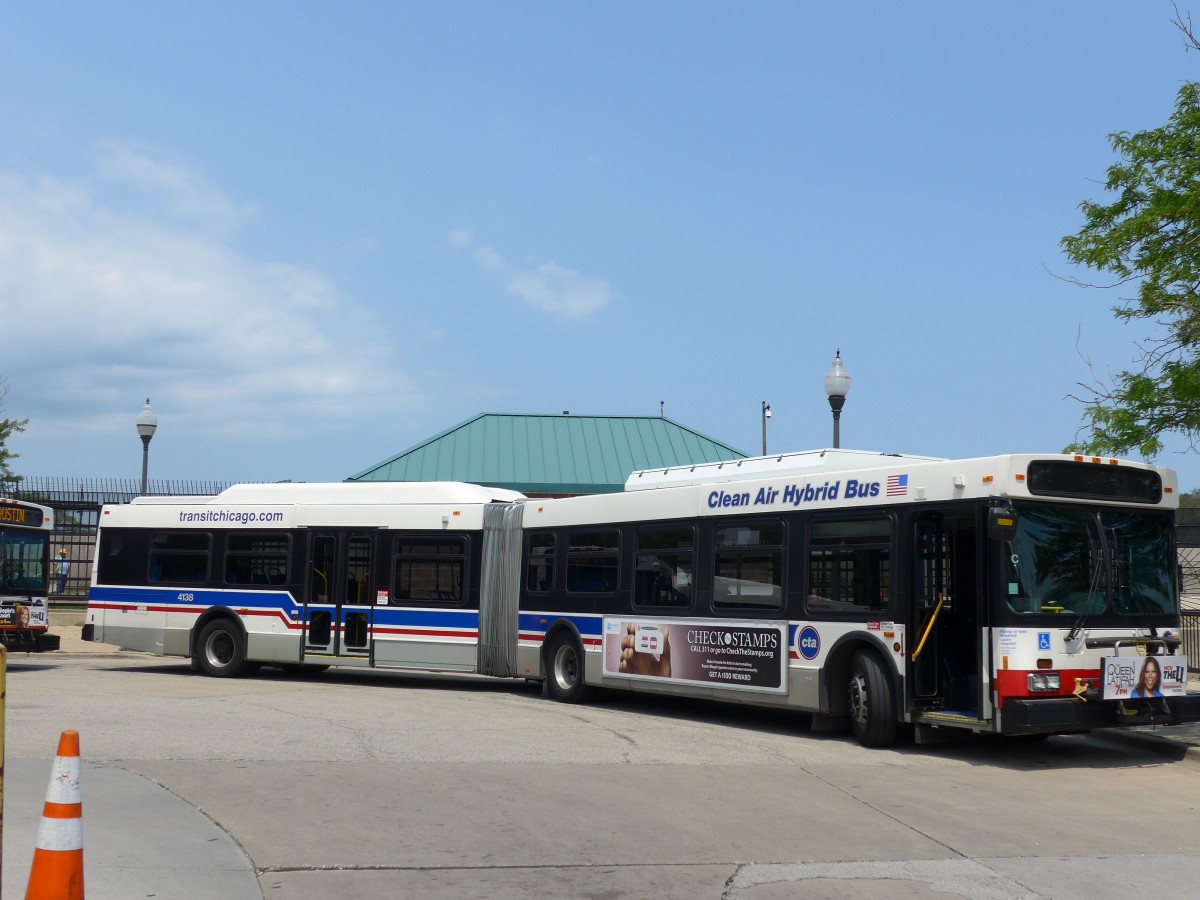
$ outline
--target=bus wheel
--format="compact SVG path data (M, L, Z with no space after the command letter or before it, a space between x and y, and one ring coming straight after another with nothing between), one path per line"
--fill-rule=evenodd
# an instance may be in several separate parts
M245 660L245 650L240 632L230 619L223 618L211 621L202 628L197 643L197 653L201 670L207 675L214 677L237 677L247 673L252 668Z
M560 632L551 642L547 656L548 667L547 684L550 697L556 701L570 703L581 703L590 698L592 691L585 685L583 657L578 640L568 632Z
M877 654L867 650L859 650L854 655L851 662L849 684L849 703L851 727L855 738L865 747L883 747L893 743L897 729L896 714L893 694Z

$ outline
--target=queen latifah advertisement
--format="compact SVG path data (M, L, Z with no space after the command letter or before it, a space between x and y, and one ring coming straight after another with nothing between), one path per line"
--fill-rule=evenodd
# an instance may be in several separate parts
M1187 657L1182 655L1169 656L1144 656L1109 657L1102 659L1101 671L1103 683L1102 699L1140 699L1184 695L1187 691L1188 667Z
M636 620L604 618L604 675L611 676L677 682L757 691L786 692L786 667L788 648L785 625L764 625L706 621Z

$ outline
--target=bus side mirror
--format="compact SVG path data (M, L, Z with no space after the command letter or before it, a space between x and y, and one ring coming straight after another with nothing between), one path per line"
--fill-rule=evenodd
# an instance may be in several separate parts
M988 513L988 534L991 539L1005 541L1012 540L1016 534L1017 514L1012 507L991 507Z

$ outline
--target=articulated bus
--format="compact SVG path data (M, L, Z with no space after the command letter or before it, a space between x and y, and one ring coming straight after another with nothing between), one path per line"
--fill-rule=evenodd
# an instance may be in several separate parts
M829 450L632 473L622 493L534 500L510 491L456 483L244 484L205 498L144 498L102 510L84 638L184 658L210 676L238 676L264 664L302 673L331 665L466 673L537 680L553 700L581 703L597 689L644 691L792 709L810 714L814 730L850 729L865 746L888 746L903 727L922 743L960 734L1037 735L1200 720L1200 694L1187 694L1187 658L1182 654L1173 519L1179 495L1174 472L1134 462L1055 455L1012 455L960 460Z
M47 602L50 573L51 538L54 526L53 510L46 506L8 499L0 499L0 642L9 650L36 652L59 649L59 636L48 633L48 611Z

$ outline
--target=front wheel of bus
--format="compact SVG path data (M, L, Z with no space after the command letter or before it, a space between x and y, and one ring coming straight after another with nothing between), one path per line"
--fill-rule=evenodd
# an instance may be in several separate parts
M849 682L849 703L851 727L855 737L863 746L870 747L888 746L894 742L897 727L894 697L886 675L877 655L871 651L859 650L854 655L851 662Z
M237 677L246 673L251 668L245 660L245 649L240 630L228 619L215 619L204 626L200 633L197 644L197 653L201 670L207 675L214 677Z
M585 702L591 696L591 689L585 685L583 656L578 640L571 634L564 632L554 637L547 654L547 686L550 697L558 702L575 703Z

